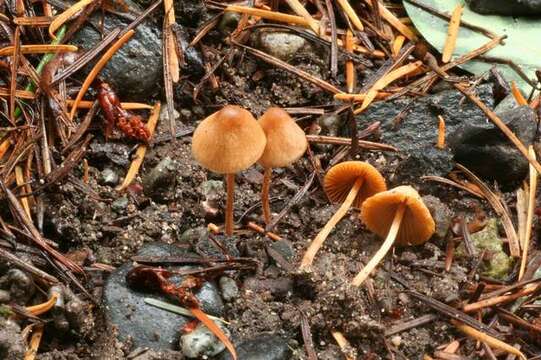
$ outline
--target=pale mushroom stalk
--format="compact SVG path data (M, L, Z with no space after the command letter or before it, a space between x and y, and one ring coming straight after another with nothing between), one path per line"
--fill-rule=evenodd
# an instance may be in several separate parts
M391 248L394 243L402 222L406 208L404 201L398 207L394 216L392 224L388 234L385 239L379 250L374 255L367 264L355 277L351 283L355 286L361 286L371 273L378 265L382 260Z
M233 234L234 223L233 218L234 191L235 183L235 174L226 174L226 186L227 194L226 203L225 226L225 234L229 236Z
M358 193L362 186L363 182L363 178L358 178L351 189L346 198L340 207L317 235L309 246L301 262L300 269L304 269L310 266L313 262L315 256L330 233L338 223L347 213L356 198Z
M264 170L264 175L261 193L261 198L263 215L265 224L269 224L271 221L271 211L270 207L269 194L272 176L272 168L267 168L267 166Z

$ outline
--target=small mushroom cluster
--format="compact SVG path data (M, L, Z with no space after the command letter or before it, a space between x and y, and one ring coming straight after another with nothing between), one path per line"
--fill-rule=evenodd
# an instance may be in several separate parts
M225 224L225 233L230 236L233 231L233 201L235 174L251 166L257 162L265 169L261 196L264 220L268 224L270 220L269 192L273 168L288 166L300 158L307 149L307 141L304 132L284 110L276 107L268 109L258 121L246 110L234 105L228 105L204 119L195 130L192 142L192 154L200 164L213 172L226 174L227 194ZM361 208L360 219L367 228L385 239L381 247L368 263L353 280L353 286L360 286L377 266L394 244L404 246L421 244L427 241L435 231L435 223L429 211L415 189L410 186L400 186L387 191L385 180L376 168L366 162L356 161L346 161L331 167L324 179L324 190L332 202L341 203L340 207L310 244L300 264L300 270L306 270L311 266L318 251L334 227L347 213L350 207Z
M238 106L228 105L203 120L196 129L193 135L192 146L192 152L195 159L204 167L216 173L225 174L227 191L225 222L225 233L231 236L233 232L233 207L235 174L250 167L257 162L265 169L261 195L264 218L266 223L270 222L269 192L271 180L272 168L288 166L300 158L307 149L307 142L304 132L289 115L285 110L275 107L269 108L257 122L250 112Z

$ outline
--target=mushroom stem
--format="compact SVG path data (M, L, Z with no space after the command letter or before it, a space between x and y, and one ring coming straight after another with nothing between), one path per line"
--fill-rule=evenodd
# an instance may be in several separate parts
M353 280L352 285L356 286L360 286L386 255L393 245L399 230L405 211L406 207L406 203L401 203L398 207L395 214L392 224L387 236L379 250L374 255L367 264L356 276Z
M229 236L233 235L233 208L234 196L235 178L235 174L226 174L227 199L226 202L225 226L225 234Z
M309 246L301 262L299 269L301 270L311 266L312 263L316 254L323 244L329 234L339 221L344 217L354 201L363 183L363 178L358 178L351 189L346 198L340 207L314 239Z
M271 212L269 198L269 192L271 183L272 173L272 168L264 168L264 175L261 194L261 198L262 206L264 221L267 226L271 221Z

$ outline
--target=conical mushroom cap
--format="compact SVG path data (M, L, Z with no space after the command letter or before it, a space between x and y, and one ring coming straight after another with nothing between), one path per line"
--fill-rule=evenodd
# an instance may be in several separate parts
M267 143L262 156L258 161L259 164L266 168L284 167L289 165L296 161L303 155L307 148L308 143L304 132L289 115L286 111L277 107L271 107L264 113L258 121L266 135Z
M216 173L229 174L236 173L253 165L261 156L264 150L266 142L265 134L251 113L235 105L228 105L204 119L198 126L194 132L192 142L192 153L195 159L204 167Z
M333 166L326 174L324 180L324 191L332 202L341 203L344 201L358 178L362 178L362 185L352 205L354 207L359 208L364 201L375 194L386 190L387 188L383 177L376 168L366 162L356 161L346 161Z
M424 244L431 237L435 230L435 223L429 211L416 190L410 186L399 186L390 190L376 194L365 201L362 206L360 218L365 225L373 232L382 237L386 237L394 218L397 208L403 202L406 206L404 214L395 242L398 245L404 246Z

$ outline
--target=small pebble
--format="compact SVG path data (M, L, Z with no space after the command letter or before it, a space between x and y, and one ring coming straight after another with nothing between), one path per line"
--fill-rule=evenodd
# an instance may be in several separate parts
M0 303L6 303L10 302L11 297L9 292L8 291L2 290L0 288Z
M180 337L180 347L184 355L189 358L201 358L205 356L214 356L222 352L225 348L224 344L210 332L207 327L200 323L194 330ZM216 323L224 332L229 338L230 334L223 324L216 322Z
M396 347L399 347L401 344L401 337L397 335L395 337L394 335L391 339L392 344Z
M228 277L224 276L219 279L219 285L222 297L225 301L230 301L238 297L239 292L239 288L234 280Z
M113 170L110 168L105 168L101 173L101 183L105 185L114 186L118 184L119 178L118 174Z
M129 202L127 197L123 196L114 201L111 205L111 209L114 211L118 212L122 212L127 206Z

